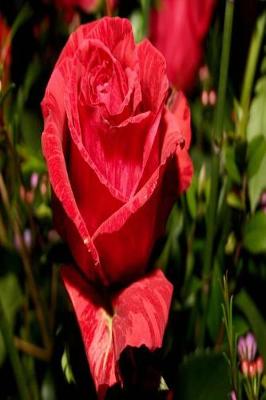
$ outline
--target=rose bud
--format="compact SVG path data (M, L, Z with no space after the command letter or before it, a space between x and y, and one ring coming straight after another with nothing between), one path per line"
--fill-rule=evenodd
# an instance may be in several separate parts
M264 367L264 361L262 357L260 355L256 360L256 369L258 374L261 375L263 373Z
M193 169L188 153L190 142L190 111L182 93L177 93L171 105L166 105L169 86L166 74L166 65L163 57L147 40L135 45L130 22L124 19L107 17L100 20L81 26L70 37L57 62L47 87L42 106L45 123L42 138L42 147L47 163L53 194L53 209L56 228L69 247L76 264L63 268L63 278L73 304L81 328L88 360L99 394L118 381L117 362L121 353L126 346L156 348L161 346L172 294L172 287L159 269L146 275L155 241L164 233L166 220L178 194L187 188L191 180Z
M208 31L216 0L161 0L157 9L153 9L151 13L150 24L150 40L165 56L167 63L167 72L169 79L174 86L187 92L192 89L197 77L197 73L201 65L203 53L203 41Z

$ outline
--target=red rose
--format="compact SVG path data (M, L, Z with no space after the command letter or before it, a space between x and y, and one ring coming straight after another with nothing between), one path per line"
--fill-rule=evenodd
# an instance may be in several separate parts
M127 345L136 346L144 344L151 349L160 346L167 318L171 295L171 286L160 272L156 271L112 296L109 301L115 315L108 315L100 296L95 291L95 281L106 286L115 283L124 285L141 277L147 270L152 249L157 238L163 233L166 220L177 194L189 185L192 174L192 164L187 152L190 142L190 115L188 106L182 94L177 94L170 109L165 105L169 90L164 57L146 40L135 46L130 21L117 18L105 18L83 26L71 35L55 67L47 87L42 105L45 123L42 139L43 150L47 163L54 196L54 214L56 227L69 246L77 265L90 283L86 283L72 267L65 269L63 275L81 326L89 363L98 389L116 382L115 364L121 352ZM132 292L139 296L133 301ZM132 301L127 301L129 295Z
M67 241L78 265L90 280L101 279L104 284L131 280L145 272L154 242L163 231L165 222L173 202L178 187L183 190L189 183L192 173L191 163L187 153L190 141L190 113L185 99L180 94L174 115L165 105L168 89L168 83L165 72L165 61L159 52L146 40L136 46L129 21L116 18L105 18L97 22L81 26L69 39L52 73L42 105L45 123L42 139L43 151L47 161L52 187L56 197L55 212L56 225L63 238Z
M79 8L85 12L91 12L95 11L98 7L100 3L100 0L56 0L56 4L57 3L59 7L63 7L63 9L68 10L72 10L75 8Z
M150 40L162 53L165 57L167 64L167 73L170 81L177 88L186 91L190 90L195 82L197 72L201 62L203 49L202 50L203 41L208 31L216 0L162 0L158 10L153 10L151 14L150 25Z

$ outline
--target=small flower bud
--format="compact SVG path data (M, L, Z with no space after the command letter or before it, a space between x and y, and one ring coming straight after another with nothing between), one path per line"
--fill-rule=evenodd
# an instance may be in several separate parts
M251 376L251 378L255 376L257 373L257 369L256 362L252 362L250 364L249 362L248 370L248 374L250 378Z
M256 366L257 372L260 376L263 372L264 368L264 361L262 357L260 355L256 360Z
M243 360L241 363L241 370L244 376L247 376L249 372L249 362L247 360Z
M241 361L244 360L253 361L255 357L257 350L257 344L254 336L252 333L248 333L245 337L240 337L238 341L238 351L239 357Z
M254 360L257 350L257 344L254 336L252 333L248 333L246 336L246 340L247 354L247 359L250 360Z
M34 189L37 187L39 179L39 175L35 172L33 173L32 174L30 180L31 188Z
M232 391L230 395L230 399L233 400L237 400L237 399L235 391Z

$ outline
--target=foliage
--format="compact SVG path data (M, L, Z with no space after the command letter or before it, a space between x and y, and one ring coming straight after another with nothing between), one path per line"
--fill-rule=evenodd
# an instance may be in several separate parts
M234 62L234 53L239 43L223 41L224 5L233 1L219 2L207 40L204 58L195 87L188 95L192 116L193 139L191 153L194 165L194 178L189 190L177 200L169 218L165 235L153 251L155 264L161 267L174 286L174 296L163 348L158 357L129 353L133 365L146 365L152 376L161 375L177 399L224 399L235 389L238 400L246 398L244 380L237 361L237 338L251 330L256 338L259 354L266 360L266 317L264 296L266 281L266 59L263 43L265 37L265 12L259 0L256 4L256 18L250 17L250 25L255 33L249 37L250 50L239 64ZM59 268L71 258L69 251L53 228L51 205L51 196L46 168L41 152L42 117L39 106L47 81L62 47L76 23L90 21L106 14L103 1L93 15L76 9L71 18L51 2L36 0L29 3L11 1L9 6L1 4L1 12L11 27L12 60L9 80L0 92L0 354L1 398L41 399L48 400L68 398L97 398L88 368L79 331L60 279ZM129 18L134 25L137 41L141 40L148 32L150 1L120 2L114 13ZM145 383L111 389L108 398L131 398L137 385L141 394ZM226 67L226 56L220 73L221 56L218 51L222 47L229 58L228 77L223 73ZM233 22L242 34L241 13L236 6ZM261 379L259 398L266 398L265 374ZM131 364L127 371L131 378L137 374ZM244 78L238 81L239 71L245 69ZM158 393L159 398L166 398L167 390ZM0 58L2 77L5 72ZM21 381L27 382L26 392Z

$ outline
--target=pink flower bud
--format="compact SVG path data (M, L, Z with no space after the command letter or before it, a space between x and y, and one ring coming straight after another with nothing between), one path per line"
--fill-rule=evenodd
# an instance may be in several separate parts
M35 189L37 187L39 179L39 175L35 172L33 173L32 174L30 179L31 187L31 188Z
M246 343L247 359L251 361L252 360L254 360L257 350L257 344L254 336L252 333L248 333L246 336Z
M249 372L249 362L247 360L243 360L241 363L241 370L244 376L247 376Z
M254 336L252 333L248 333L245 337L240 337L238 341L238 352L240 360L244 360L253 361L255 357L257 350L257 344Z
M260 355L256 360L256 366L257 372L260 376L263 372L264 368L264 361L262 357Z
M233 400L237 400L237 399L235 391L232 391L230 395L230 399Z
M250 378L254 377L257 373L257 367L256 362L252 362L250 363L249 364L248 369L248 373L249 377L252 377Z

